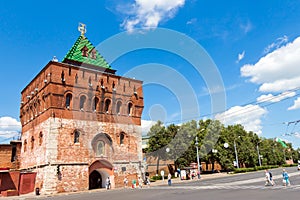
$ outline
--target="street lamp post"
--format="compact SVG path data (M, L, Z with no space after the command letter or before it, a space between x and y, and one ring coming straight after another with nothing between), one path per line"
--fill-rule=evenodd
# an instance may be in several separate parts
M197 159L198 171L198 176L199 174L198 178L200 178L200 163L199 156L198 143L199 145L198 141L198 137L196 135L196 143L195 141L197 155Z
M234 139L234 148L235 152L236 162L237 168L239 168L238 156L236 147L236 143L235 140L237 139ZM240 137L239 135L238 139Z
M258 156L259 166L263 165L261 163L261 157L259 151L259 147L257 143L257 148Z
M216 149L212 149L212 155L214 158L214 154L218 152L218 150ZM212 167L212 172L214 172L214 162L215 162L213 158Z

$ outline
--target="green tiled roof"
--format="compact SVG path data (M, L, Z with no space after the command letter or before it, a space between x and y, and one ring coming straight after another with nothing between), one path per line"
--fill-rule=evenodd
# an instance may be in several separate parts
M111 67L107 62L99 53L96 49L91 43L84 35L80 35L78 39L77 39L75 43L64 58L62 62L74 61L79 63L83 63L97 66L105 68L111 69ZM87 53L86 54L85 57L83 52Z

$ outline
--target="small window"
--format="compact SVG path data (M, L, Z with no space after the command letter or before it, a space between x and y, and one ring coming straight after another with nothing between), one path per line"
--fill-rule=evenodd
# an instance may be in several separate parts
M95 48L94 47L91 51L91 57L92 59L96 59L97 52Z
M109 111L109 109L111 101L108 99L105 101L105 112L108 113Z
M74 143L79 143L80 132L77 130L75 130L74 135Z
M88 80L88 84L91 88L92 84L92 80L90 76Z
M66 102L65 106L68 110L70 108L72 99L72 94L68 93L66 96Z
M132 109L133 105L134 104L130 103L128 105L128 115L131 116L132 114Z
M34 137L32 135L31 140L31 149L34 149Z
M76 73L75 78L75 82L77 85L78 81L78 75Z
M64 82L65 82L65 76L64 71L62 71L61 76L61 81Z
M16 146L14 143L12 146L11 162L14 162L16 160L17 156L16 154L17 150Z
M123 131L120 135L120 145L124 144L125 133L124 135Z
M121 107L122 103L123 102L119 101L117 103L116 109L116 113L119 114L121 113Z
M24 152L28 151L27 150L27 140L24 140Z
M88 57L88 49L85 45L81 50L83 58L84 57Z
M84 110L85 100L86 102L86 97L84 95L80 97L80 110L83 111Z
M97 111L99 100L100 99L96 97L94 98L93 107L93 111Z
M43 140L43 133L41 131L39 134L39 144L41 147Z
M100 140L102 141L98 141L97 146L97 151L96 152L97 156L100 156L105 154L105 145L104 141Z

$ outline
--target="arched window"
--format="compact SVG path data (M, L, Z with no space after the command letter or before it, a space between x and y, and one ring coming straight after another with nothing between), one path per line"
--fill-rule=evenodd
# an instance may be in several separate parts
M122 131L122 133L120 133L120 145L124 144L125 135Z
M85 103L86 99L86 98L83 94L80 98L80 110L82 110L83 112Z
M132 111L133 105L132 103L128 103L128 115L131 116L132 115Z
M72 94L68 93L66 96L65 108L66 107L68 110L70 108L72 99Z
M105 145L104 141L101 140L97 142L96 153L97 156L105 155Z
M98 106L99 102L99 98L97 97L95 97L93 103L93 111L97 111Z
M39 134L39 144L41 147L43 140L43 133L41 131Z
M116 113L119 114L121 113L121 107L122 103L123 102L119 101L117 103L116 109Z
M32 135L31 140L31 149L35 148L34 147L34 137Z
M79 143L80 132L77 130L75 130L74 133L74 143Z
M111 101L108 99L105 101L105 112L108 113L109 111L109 109Z
M103 157L103 156L107 158L112 158L113 154L112 140L110 136L108 134L104 133L99 133L92 139L91 143L94 153L94 155L99 157L99 156Z
M41 112L41 103L39 99L37 101L37 113L40 114Z
M34 102L33 108L34 116L35 118L38 114L37 109L37 102Z

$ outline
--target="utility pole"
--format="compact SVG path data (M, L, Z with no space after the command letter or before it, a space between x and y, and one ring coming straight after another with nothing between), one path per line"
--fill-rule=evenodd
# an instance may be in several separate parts
M196 135L196 140L195 144L196 146L197 160L198 169L199 177L200 179L200 163L199 156L198 143L199 145L198 141L198 137Z
M263 165L261 163L261 157L259 151L259 147L257 143L257 148L258 156L259 166Z
M234 148L235 152L236 162L237 168L239 168L238 156L237 152L235 138L234 141Z

